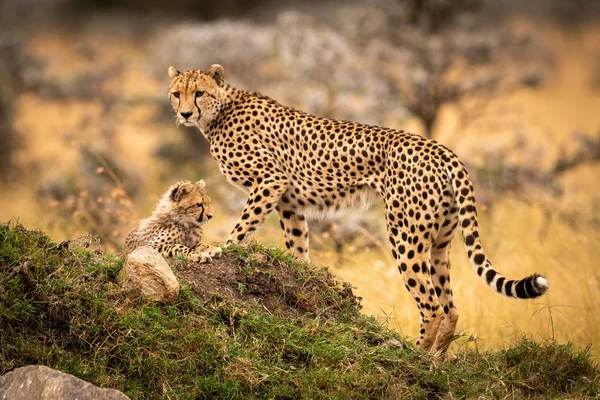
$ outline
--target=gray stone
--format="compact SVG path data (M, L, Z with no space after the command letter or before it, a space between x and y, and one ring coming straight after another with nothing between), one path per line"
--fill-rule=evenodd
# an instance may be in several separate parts
M114 389L106 389L100 388L76 377L44 366L34 365L16 369L0 377L0 400L128 400L129 398L122 393Z
M156 250L148 246L142 246L137 248L128 256L124 266L119 274L118 278L125 289L134 291L142 294L155 301L167 303L172 303L176 301L179 295L180 285L167 262Z

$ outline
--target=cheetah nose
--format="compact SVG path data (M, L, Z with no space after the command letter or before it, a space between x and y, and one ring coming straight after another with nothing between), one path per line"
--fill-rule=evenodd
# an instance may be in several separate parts
M210 220L212 217L212 215L207 215L207 219Z
M192 112L181 112L180 115L186 119L187 119L194 113Z

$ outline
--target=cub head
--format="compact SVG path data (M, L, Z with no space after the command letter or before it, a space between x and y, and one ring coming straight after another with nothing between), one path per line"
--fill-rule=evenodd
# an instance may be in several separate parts
M203 133L206 128L217 116L222 107L224 96L224 70L221 65L215 64L205 71L199 70L194 70L183 72L178 71L173 67L169 67L168 74L170 78L169 92L168 93L172 106L176 114L176 120L177 124L183 124L187 126L197 126Z
M184 223L190 223L204 225L212 218L212 212L211 199L206 190L204 180L197 181L199 182L182 181L172 185L164 195L159 205L159 212L167 213L178 221Z

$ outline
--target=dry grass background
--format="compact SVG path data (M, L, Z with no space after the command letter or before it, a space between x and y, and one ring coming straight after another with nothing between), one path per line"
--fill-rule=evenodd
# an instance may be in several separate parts
M124 24L116 24L121 30L104 27L101 19L92 20L74 36L70 31L53 26L28 32L23 43L27 52L40 59L45 82L58 82L58 95L53 88L27 90L13 98L15 128L22 137L13 159L20 172L0 191L0 221L17 218L28 226L49 231L57 241L86 232L101 234L107 247L117 247L137 219L148 214L165 186L174 180L203 178L223 205L207 229L207 241L224 241L243 205L243 194L227 186L212 160L206 157L176 165L160 156L192 138L200 143L199 133L174 127L166 105L166 72L154 53L167 26L159 28L145 41ZM453 346L454 351L464 346L497 347L523 333L542 340L574 341L580 348L591 345L593 354L600 355L600 315L595 306L600 303L600 231L597 226L600 216L599 162L582 165L561 175L558 181L565 194L555 197L538 188L522 193L494 189L494 180L478 182L482 236L488 256L501 273L516 278L536 272L546 275L552 285L547 297L527 302L499 297L478 281L469 264L459 234L454 242L451 256L453 287L461 316L457 329L464 333ZM477 96L467 96L456 102L442 107L432 133L435 138L450 147L473 167L485 169L493 154L502 154L503 162L546 171L561 154L570 152L569 139L572 132L600 133L600 91L589 84L594 63L600 52L600 27L590 24L571 30L540 20L513 18L504 23L512 32L536 32L553 50L551 77L539 88L522 88L496 93L481 106ZM357 238L338 253L326 235L312 235L312 262L331 266L333 272L357 287L356 293L363 297L364 312L381 317L405 335L414 336L418 330L418 311L404 288L384 238L384 225L381 204L376 204L366 216L350 210L345 218L366 220L367 228L358 229ZM409 112L389 112L382 119L389 126L423 132L423 122ZM255 237L261 243L283 245L283 239L273 215ZM261 73L272 82L286 79L285 64L272 60L261 64ZM309 111L335 113L335 108L328 108L300 97L289 101ZM253 88L277 98L286 97L286 87L262 83ZM233 81L247 87L253 81L239 68L230 74ZM92 73L101 66L104 77L100 85ZM112 214L110 220L96 218L96 210ZM100 183L88 184L90 177L102 177ZM345 100L360 102L360 95Z

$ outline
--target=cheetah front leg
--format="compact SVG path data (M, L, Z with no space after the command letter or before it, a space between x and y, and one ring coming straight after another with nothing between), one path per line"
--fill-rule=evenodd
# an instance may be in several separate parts
M149 242L148 245L156 249L159 253L165 257L174 257L178 255L182 255L187 259L191 261L203 263L208 263L212 262L212 258L209 254L205 252L201 252L181 244L164 244L156 242Z
M298 210L290 203L288 198L284 195L276 208L280 219L280 224L285 236L285 243L287 248L294 256L298 261L309 261L309 235L308 225L305 216L298 212Z
M287 190L288 182L284 176L276 176L271 179L263 181L260 185L254 188L251 192L241 216L228 239L226 244L235 243L240 243L262 223L279 202L283 194Z

